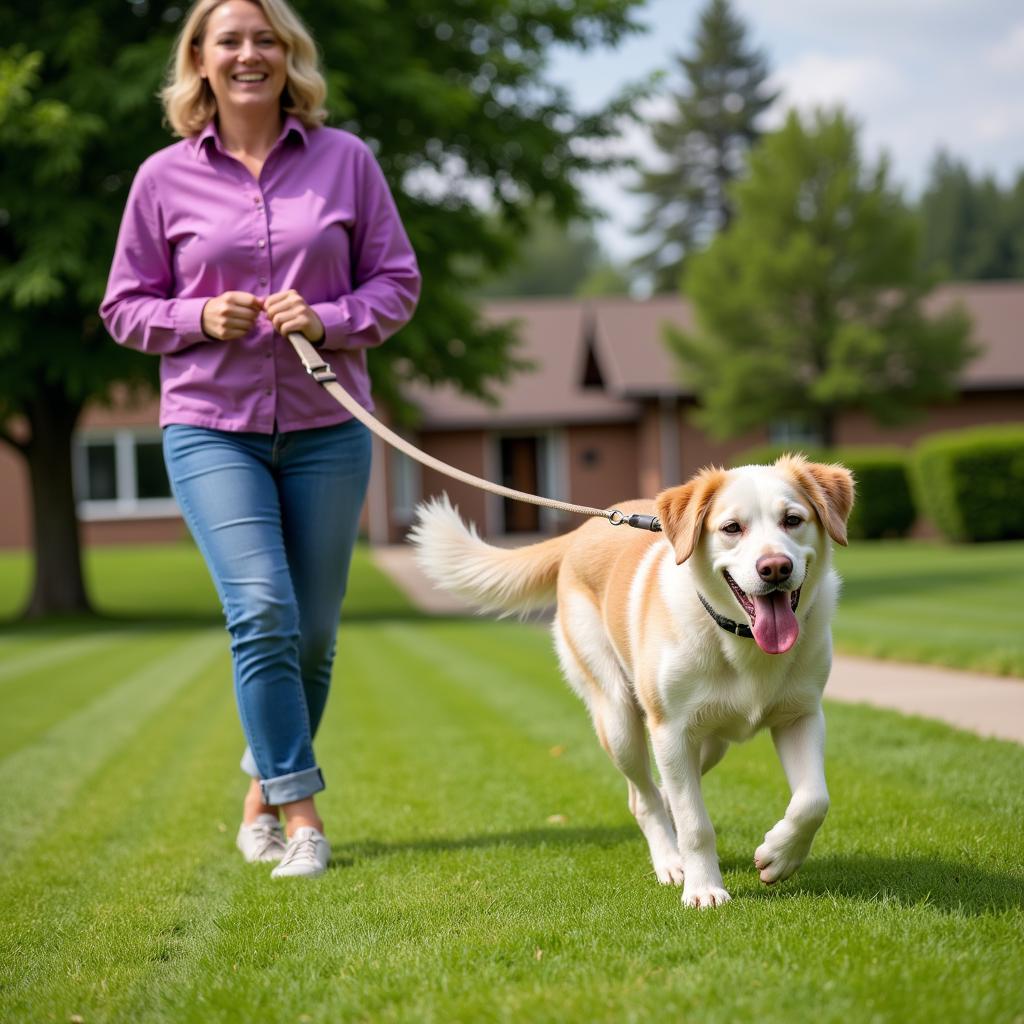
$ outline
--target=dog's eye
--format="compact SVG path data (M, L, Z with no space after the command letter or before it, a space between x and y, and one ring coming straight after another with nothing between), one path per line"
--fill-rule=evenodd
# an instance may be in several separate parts
M723 525L721 528L723 532L734 535L742 532L742 527L737 522L730 521Z
M783 525L788 528L795 528L801 525L805 521L799 515L793 514L789 514L784 518Z

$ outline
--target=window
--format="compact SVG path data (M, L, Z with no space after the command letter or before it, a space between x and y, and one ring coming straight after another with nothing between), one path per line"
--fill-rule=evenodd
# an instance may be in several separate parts
M421 488L420 465L405 454L393 448L389 448L389 465L392 489L392 512L395 522L405 525L411 524L414 520L415 508L420 498Z
M770 443L817 446L821 444L821 437L819 432L812 426L805 421L797 419L780 419L770 423L768 429Z
M127 429L81 434L74 440L73 457L75 492L80 516L85 519L165 517L178 514L177 506L172 497L163 459L160 434L151 430Z

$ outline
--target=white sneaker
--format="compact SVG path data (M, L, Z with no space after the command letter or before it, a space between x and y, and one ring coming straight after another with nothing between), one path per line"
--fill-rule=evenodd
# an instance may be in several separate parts
M280 864L272 872L272 878L295 877L316 877L325 871L331 855L330 845L322 833L312 827L300 827L289 840Z
M254 822L248 825L243 823L240 827L235 843L248 863L281 861L286 848L284 831L277 818L270 814L261 814Z

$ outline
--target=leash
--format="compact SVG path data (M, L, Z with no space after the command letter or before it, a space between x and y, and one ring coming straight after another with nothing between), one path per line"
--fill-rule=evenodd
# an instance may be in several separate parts
M290 332L287 337L308 374L344 408L383 440L407 456L444 475L499 496L569 513L607 519L612 526L624 525L661 533L661 525L657 516L637 514L627 516L618 509L603 509L560 501L520 491L491 482L451 466L420 450L385 426L357 402L338 381L333 371L313 345L300 332Z

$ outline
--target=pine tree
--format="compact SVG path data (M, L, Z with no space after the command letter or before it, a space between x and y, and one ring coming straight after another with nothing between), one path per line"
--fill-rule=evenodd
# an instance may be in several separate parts
M1018 181L1016 187L1004 191L992 177L974 178L964 162L940 150L933 161L927 185L919 203L919 213L922 224L922 267L942 277L960 280L1004 279L1020 276L1024 251L1021 230L1024 225L1024 175Z
M671 95L672 111L666 118L651 125L652 138L664 158L661 167L645 169L633 191L648 198L649 209L634 233L652 239L651 249L636 260L636 266L652 276L656 292L676 290L687 254L705 247L717 231L727 227L733 215L727 186L744 171L748 151L760 136L757 121L778 96L766 88L768 72L765 58L747 43L745 26L732 10L730 0L711 0L701 14L693 56L676 56L684 81L682 90Z

